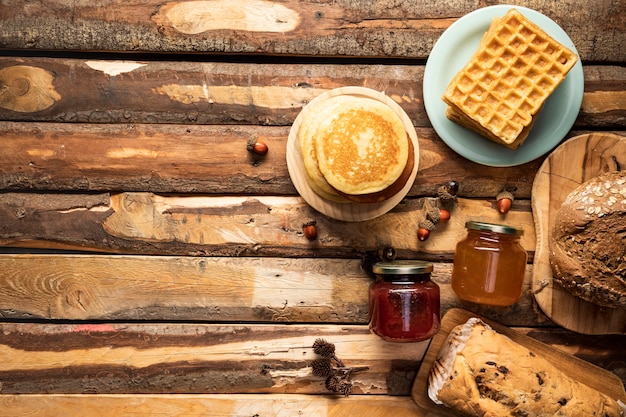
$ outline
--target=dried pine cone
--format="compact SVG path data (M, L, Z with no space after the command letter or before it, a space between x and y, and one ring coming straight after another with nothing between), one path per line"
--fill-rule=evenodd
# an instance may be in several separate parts
M315 340L313 346L314 352L319 355L328 358L333 357L335 353L335 346L333 343L327 342L325 339L319 338Z
M320 358L315 360L311 363L312 371L313 375L320 377L326 377L332 374L332 366L330 360L327 358Z
M342 394L346 397L348 397L350 394L353 386L351 382L341 382L337 390L337 392L343 393Z
M332 375L329 375L331 376L328 376L325 382L325 386L327 390L333 392L337 392L341 384L342 384L336 376Z

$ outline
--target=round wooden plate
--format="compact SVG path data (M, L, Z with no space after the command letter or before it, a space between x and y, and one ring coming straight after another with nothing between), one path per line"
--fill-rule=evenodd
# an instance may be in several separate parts
M416 131L409 117L398 104L385 94L365 87L349 86L331 90L317 97L304 107L293 123L288 138L286 150L287 165L291 180L302 198L313 208L323 214L336 220L349 221L363 221L372 219L386 213L395 207L407 194L412 186L418 171L419 155L419 146ZM407 133L413 144L415 160L412 172L405 186L396 194L387 200L379 203L339 203L325 199L316 193L307 183L298 136L298 131L303 120L312 107L325 100L340 95L348 95L373 98L389 106L401 118Z
M585 334L617 334L626 332L626 309L605 308L583 300L570 294L559 285L554 283L549 258L549 239L556 213L567 196L579 185L594 177L607 172L617 171L626 167L626 138L613 134L593 133L570 138L550 154L539 169L534 181L532 191L532 207L537 239L533 268L532 289L537 302L545 314L557 324L567 329Z

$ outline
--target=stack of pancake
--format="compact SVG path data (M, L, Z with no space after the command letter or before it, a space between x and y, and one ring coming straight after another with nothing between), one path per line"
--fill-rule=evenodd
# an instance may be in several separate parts
M322 198L339 203L380 203L402 190L411 175L415 161L412 141L408 135L402 120L390 107L378 100L364 96L350 95L338 95L321 101L312 103L303 118L298 133L298 139L303 158L304 169L307 182L313 191Z
M446 115L451 120L497 143L516 150L526 139L545 101L565 78L578 59L577 55L554 39L515 9L511 9L503 17L494 19L483 37L477 50L462 70L452 79L443 96L443 100L448 106Z

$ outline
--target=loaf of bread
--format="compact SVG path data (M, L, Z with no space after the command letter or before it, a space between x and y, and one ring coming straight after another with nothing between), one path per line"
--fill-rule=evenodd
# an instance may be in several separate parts
M543 357L497 332L478 318L470 318L466 323L456 327L451 331L430 371L428 385L428 397L437 404L442 404L464 415L487 417L521 417L576 416L617 417L623 415L618 402L580 382L571 378Z
M550 261L553 272L553 279L569 292L585 300L605 307L618 308L626 308L626 172L618 171L600 175L582 184L570 193L556 213L550 241Z

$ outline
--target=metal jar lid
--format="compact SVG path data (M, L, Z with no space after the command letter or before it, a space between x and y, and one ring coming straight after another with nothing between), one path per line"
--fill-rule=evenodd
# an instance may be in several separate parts
M385 261L374 264L372 270L375 274L388 275L401 275L420 274L431 273L433 270L433 264L429 262L414 260L395 260L393 261Z
M470 230L485 231L516 236L521 236L525 232L521 229L506 225L483 222L475 221L469 221L465 223L465 227Z

